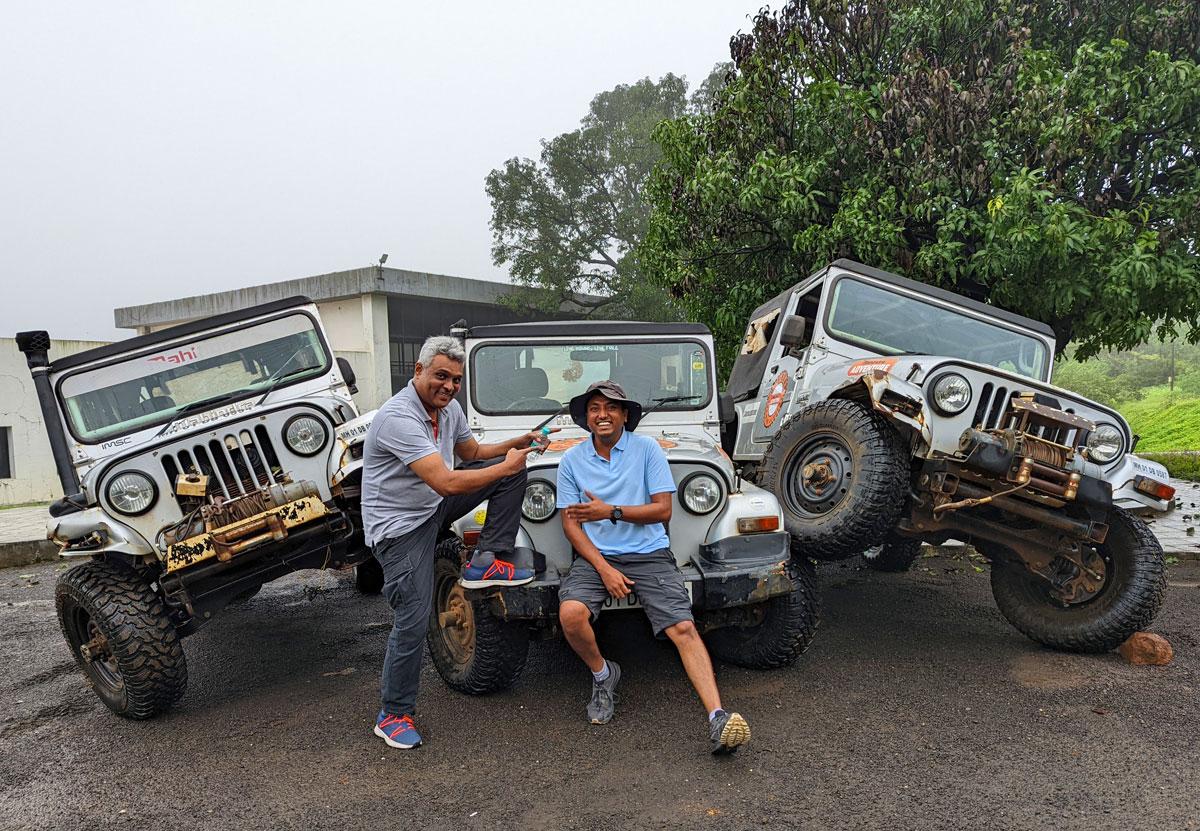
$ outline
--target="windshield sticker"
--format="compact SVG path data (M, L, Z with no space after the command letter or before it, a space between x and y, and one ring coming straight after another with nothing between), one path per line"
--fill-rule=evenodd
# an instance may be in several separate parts
M200 426L251 411L255 408L255 400L246 400L222 408L191 416L169 423L157 436L169 436Z
M147 361L175 365L186 363L198 359L197 349L194 345L180 350L172 354L166 355L156 355L149 358Z
M569 439L563 439L552 441L547 447L547 451L564 451L572 447L582 443L588 439L585 438L573 438Z
M768 394L762 421L763 427L768 428L772 425L781 411L788 387L790 378L786 371L782 371L774 380Z
M898 361L898 358L876 358L857 361L851 365L847 373L847 377L851 378L855 378L874 371L880 371L885 373L889 373Z

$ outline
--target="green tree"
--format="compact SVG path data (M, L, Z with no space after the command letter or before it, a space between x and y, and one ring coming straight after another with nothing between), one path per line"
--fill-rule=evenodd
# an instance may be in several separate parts
M646 280L632 251L643 236L650 215L643 188L662 151L650 136L657 123L697 110L717 91L727 68L718 66L689 103L686 79L668 73L656 83L648 78L596 95L579 129L543 141L539 161L514 157L488 175L485 189L492 203L493 259L497 266L508 266L514 282L532 289L518 300L546 312L556 312L564 300L586 314L601 313L606 317L677 318L680 313L664 290Z
M1083 358L1103 348L1128 348L1159 332L1200 340L1200 267L1197 249L1200 196L1200 4L1189 0L793 0L778 10L759 13L751 30L730 42L735 69L710 112L688 115L657 127L665 155L647 190L654 209L638 261L692 318L707 322L718 335L726 365L754 305L834 258L846 256L1049 322L1062 345L1074 339Z

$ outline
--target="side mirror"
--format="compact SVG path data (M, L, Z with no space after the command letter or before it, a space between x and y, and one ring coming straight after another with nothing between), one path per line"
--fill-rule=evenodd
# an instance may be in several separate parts
M718 419L723 429L732 424L736 421L736 410L732 395L727 392L721 392L718 397Z
M336 361L339 369L351 393L355 395L358 391L356 384L356 375L349 361L345 357L337 356Z
M780 343L786 347L797 347L805 345L806 325L806 320L798 315L787 315L781 324L780 337Z

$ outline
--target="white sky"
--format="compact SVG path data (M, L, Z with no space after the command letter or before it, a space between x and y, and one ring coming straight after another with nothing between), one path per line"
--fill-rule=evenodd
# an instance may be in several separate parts
M536 157L540 140L575 128L596 92L673 71L697 85L717 61L727 60L729 36L746 29L763 0L610 0L602 5L565 2L449 3L204 0L106 3L14 0L0 9L0 280L0 338L25 329L47 328L54 337L111 339L132 334L113 327L113 308L370 265L387 251L389 266L469 277L506 279L491 263L485 176L512 156Z

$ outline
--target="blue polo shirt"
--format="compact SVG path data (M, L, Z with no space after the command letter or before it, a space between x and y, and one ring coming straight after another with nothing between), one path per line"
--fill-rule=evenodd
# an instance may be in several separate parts
M570 505L588 501L585 490L613 507L649 504L651 494L677 491L665 452L654 439L625 430L611 452L611 459L604 459L595 449L592 439L568 449L560 461L557 482L557 508L562 509ZM583 523L585 534L606 558L624 554L647 553L669 546L669 540L663 523L644 524L605 520Z

